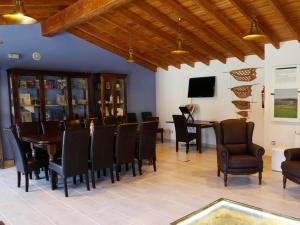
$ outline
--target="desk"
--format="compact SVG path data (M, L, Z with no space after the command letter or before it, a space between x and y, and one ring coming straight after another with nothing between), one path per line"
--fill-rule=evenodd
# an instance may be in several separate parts
M201 144L202 144L201 136L201 132L203 128L209 128L213 127L213 126L216 121L209 121L195 120L192 122L193 121L188 121L187 124L188 127L195 127L196 129L197 138L196 141L199 147L198 151L200 152L198 153L202 153L202 148ZM174 123L174 121L166 121L166 123Z
M46 149L49 156L49 160L51 161L55 161L56 160L55 155L56 157L57 147L57 146L62 144L63 140L63 138L62 134L58 134L56 135L27 135L22 137L22 141L30 143L32 150L35 145L41 146L45 146ZM57 180L57 174L53 172L51 174L51 179L53 180L54 188L56 188Z

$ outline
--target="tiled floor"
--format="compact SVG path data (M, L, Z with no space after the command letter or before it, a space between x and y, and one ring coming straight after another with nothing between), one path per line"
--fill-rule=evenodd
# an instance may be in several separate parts
M300 186L288 181L286 190L282 190L282 177L280 173L270 171L270 158L265 157L265 170L263 174L263 186L258 185L257 175L247 176L229 176L229 186L225 189L222 178L216 177L216 159L215 150L205 150L202 155L192 149L189 155L186 155L182 146L179 153L175 153L175 143L166 143L158 145L158 171L154 173L151 166L145 166L143 176L132 177L130 172L122 174L121 181L111 185L109 177L96 182L97 188L87 192L84 184L73 185L70 178L69 183L69 198L64 197L63 187L60 181L58 190L52 191L49 183L44 180L30 180L30 192L25 193L23 181L20 190L16 186L17 178L15 168L0 170L0 219L7 224L29 225L58 224L87 225L91 224L108 225L165 225L219 198L223 197L249 204L291 216L300 217Z

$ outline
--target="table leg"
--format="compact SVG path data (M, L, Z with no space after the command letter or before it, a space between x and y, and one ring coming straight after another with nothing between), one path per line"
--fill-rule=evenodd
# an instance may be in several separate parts
M32 152L32 157L36 159L35 156L36 158L36 149L34 148L34 144L32 143L30 143L30 145ZM34 170L34 172L36 180L40 179L39 174L40 174L40 170L39 169L35 169L37 170ZM32 174L30 178L31 180L32 178Z
M51 144L47 145L47 150L49 157L50 162L53 161L55 161L56 147L56 145L54 144ZM57 173L54 171L52 171L51 174L51 181L53 184L53 188L56 189L57 187L57 182L58 178L57 177Z
M196 126L196 132L197 136L196 140L197 146L199 153L202 153L202 142L201 137L202 139L201 134L201 129L202 131L201 126Z

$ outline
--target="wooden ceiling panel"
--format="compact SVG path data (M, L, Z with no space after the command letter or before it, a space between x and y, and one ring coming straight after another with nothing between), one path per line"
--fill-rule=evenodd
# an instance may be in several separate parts
M225 63L227 57L236 57L243 61L246 55L255 54L262 58L264 57L263 47L265 43L271 43L274 47L279 48L282 41L291 40L300 40L300 0L294 0L159 0L88 0L32 0L24 0L24 4L27 14L42 22L43 35L54 35L59 32L68 31L90 42L124 57L128 56L129 45L133 48L136 62L154 71L156 67L167 68L168 64L179 68L182 63L192 66L198 61L208 64L210 60L215 59ZM262 42L249 42L241 38L248 33L253 16L257 18L261 30L266 36L266 40ZM184 48L190 52L185 55L174 55L170 53L176 46L178 35L178 17L184 18L181 24L181 33L184 40ZM0 15L14 10L14 0L1 0L0 5Z

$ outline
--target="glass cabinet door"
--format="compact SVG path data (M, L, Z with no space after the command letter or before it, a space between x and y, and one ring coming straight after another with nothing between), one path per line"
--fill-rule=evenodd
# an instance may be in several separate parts
M87 118L88 116L89 109L88 100L88 79L86 78L71 78L72 96L72 104L73 118L78 119Z
M113 80L111 79L104 79L104 97L103 101L105 101L100 103L103 104L103 108L102 112L104 116L109 116L114 115L114 104L113 87Z
M62 76L44 76L44 85L45 99L45 103L46 121L58 121L67 119L68 111L68 103L67 78Z
M125 111L125 83L124 79L116 79L115 86L115 93L116 115L118 117L122 117L124 116L126 112Z
M18 90L19 102L19 109L14 109L19 111L20 118L21 122L36 122L41 121L41 116L40 97L39 99L40 93L40 85L38 77L34 76L18 76L17 79Z

